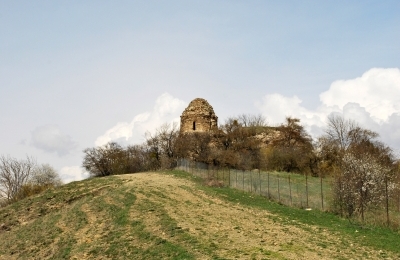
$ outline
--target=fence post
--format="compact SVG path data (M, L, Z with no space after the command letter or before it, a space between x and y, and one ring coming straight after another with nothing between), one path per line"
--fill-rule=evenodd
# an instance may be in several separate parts
M292 201L292 197L291 184L290 173L288 177L289 185L289 189L290 199L291 207L293 203Z
M236 169L235 168L235 172L236 178L235 187L238 188L238 173Z
M309 208L309 204L308 191L308 174L306 171L306 207Z
M242 170L242 189L244 192L244 170Z
M388 228L390 224L389 213L389 205L388 190L388 183L387 176L385 176L385 191L386 195L385 193L386 197L386 209L387 223Z
M268 184L267 188L268 198L270 198L270 173L268 170L268 176L267 174L268 179L267 177Z
M228 182L230 188L231 186L231 172L229 167L228 169Z
M250 192L252 192L252 183L253 185L252 176L252 171L250 171L250 181L249 179L250 185Z
M259 179L259 194L261 195L262 194L261 187L261 180L260 169L258 169Z
M280 177L278 173L278 201L280 204Z
M250 177L249 179L248 177L248 192L250 192L251 186L252 185L249 185L251 177L251 171L249 171ZM250 187L249 188L249 186L250 186Z
M323 189L323 185L322 174L320 174L320 178L321 192L321 200L322 210L324 210L324 202Z
M225 186L225 172L223 167L222 169L222 176L223 174L222 178L224 186Z
M343 204L342 191L342 187L341 176L339 176L339 195L340 211L341 217L343 217Z

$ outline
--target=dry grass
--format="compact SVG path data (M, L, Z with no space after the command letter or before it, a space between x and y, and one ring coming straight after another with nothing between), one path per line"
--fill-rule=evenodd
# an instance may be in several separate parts
M309 224L277 214L261 208L247 205L245 201L255 199L252 194L235 193L236 198L217 192L223 189L213 187L220 185L211 183L209 187L201 186L186 175L182 178L170 174L154 173L141 173L95 179L73 183L0 209L0 221L6 228L0 228L0 259L189 259L363 259L398 258L398 253L366 245L346 234L331 231L318 225Z

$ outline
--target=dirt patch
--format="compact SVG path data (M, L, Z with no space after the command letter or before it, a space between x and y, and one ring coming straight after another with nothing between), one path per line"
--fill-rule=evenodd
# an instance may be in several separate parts
M346 239L321 228L293 222L293 224L283 224L276 221L277 217L267 211L245 207L241 205L227 202L217 197L209 195L197 188L193 182L167 175L152 173L142 173L138 174L125 175L120 178L133 180L126 184L132 187L137 196L136 205L150 201L161 208L177 223L178 227L200 242L199 246L213 248L213 254L223 258L237 259L325 259L352 258L373 259L380 258L381 252L365 247L354 245ZM170 237L165 232L160 224L160 212L156 210L149 210L145 216L132 215L133 218L141 218L145 221L147 230L164 239L173 241L174 237ZM191 250L198 258L208 258L197 252L195 247Z

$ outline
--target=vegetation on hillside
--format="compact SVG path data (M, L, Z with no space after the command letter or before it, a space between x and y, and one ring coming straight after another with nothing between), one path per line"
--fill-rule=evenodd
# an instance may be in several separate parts
M41 194L24 199L0 209L0 259L231 259L235 258L248 259L376 259L384 258L395 259L400 257L398 244L399 234L386 228L365 228L350 224L336 215L315 211L309 211L283 206L256 195L228 188L215 188L202 185L202 181L182 171L168 171L164 172L104 177L69 183L58 188L48 190Z
M329 117L325 133L316 140L312 139L301 124L299 119L289 117L278 127L269 127L262 116L241 115L237 117L229 118L220 126L219 130L205 133L180 134L177 125L164 124L152 134L147 134L145 143L124 148L115 143L110 143L102 147L89 148L84 150L83 167L93 176L103 176L160 169L173 169L180 158L189 158L194 161L206 163L215 167L245 170L259 169L269 171L285 171L299 174L333 178L334 204L334 211L348 217L359 216L363 219L365 211L379 207L384 207L388 210L389 197L400 196L399 165L390 148L378 140L378 134L370 130L363 128L353 121L334 115Z
M0 156L0 206L9 204L19 200L39 193L50 188L61 185L61 180L54 168L47 164L38 165L32 157L28 157L25 159L20 160L9 156Z

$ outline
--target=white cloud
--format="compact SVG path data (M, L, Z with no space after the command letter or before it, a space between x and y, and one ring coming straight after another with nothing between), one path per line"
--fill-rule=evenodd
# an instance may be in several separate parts
M60 171L60 176L64 184L74 181L79 181L85 179L89 177L89 175L86 171L85 173L82 168L78 166L66 166L68 167L63 167Z
M77 144L73 141L71 137L61 132L58 126L54 125L43 125L45 126L40 126L35 129L31 132L31 145L46 152L52 153L55 152L60 156L68 154L77 147Z
M279 94L273 94L264 96L261 101L256 103L256 107L265 115L270 123L275 124L282 123L287 115L299 118L310 134L316 137L322 133L325 126L327 117L332 113L338 113L347 118L354 120L364 127L370 129L379 133L383 141L396 150L400 150L400 70L396 68L382 69L384 68L373 68L364 73L361 77L348 80L340 80L333 82L328 90L320 94L321 105L316 110L309 110L301 105L302 101L297 97L286 97Z
M112 141L122 144L127 144L140 143L144 141L144 134L148 131L152 131L161 125L166 122L179 122L180 121L179 117L187 104L183 101L176 98L167 93L165 93L158 97L152 111L150 112L146 112L136 115L131 122L118 122L115 126L108 130L101 136L96 139L95 144L96 146L100 146Z
M329 107L338 106L341 110L349 102L357 103L367 111L375 121L387 121L392 114L400 111L400 70L396 68L385 69L381 68L373 68L364 73L362 76L354 79L346 80L339 80L332 83L329 90L320 94L320 99L323 104Z

